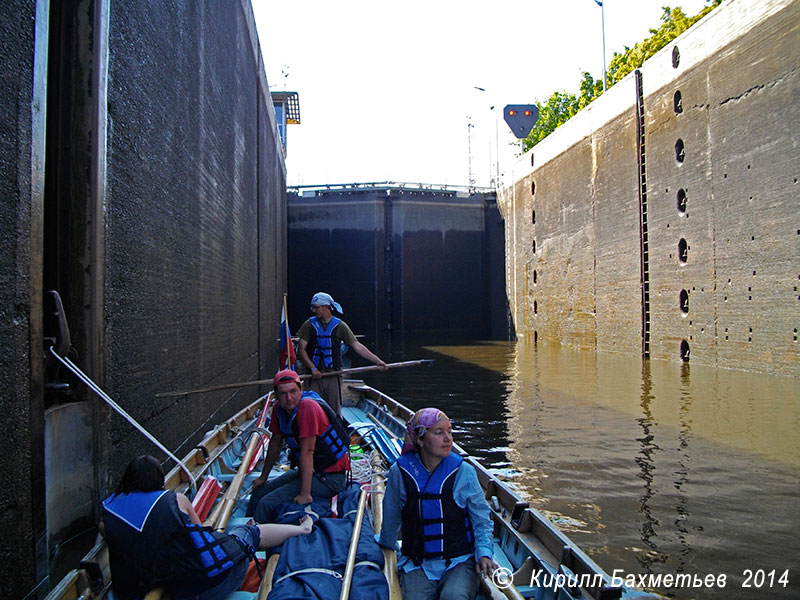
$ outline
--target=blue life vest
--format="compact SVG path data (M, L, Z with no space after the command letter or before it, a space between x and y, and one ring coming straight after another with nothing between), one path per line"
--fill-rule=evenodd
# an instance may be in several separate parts
M228 570L248 556L248 551L236 537L191 523L188 517L179 509L175 492L161 490L150 492L134 492L110 496L103 503L103 520L109 550L113 587L118 599L125 600L142 597L152 588L162 586L179 589L182 584L191 584L206 578L212 588L216 583L213 578L226 575Z
M325 431L317 437L314 450L314 471L321 474L324 469L334 464L346 454L349 448L349 435L338 417L324 400L314 391L304 391L297 406L289 416L278 404L277 414L281 432L290 450L290 457L292 464L297 464L297 455L300 449L299 426L295 419L301 403L305 401L316 401L322 408L329 421L329 425Z
M397 461L405 484L406 502L401 512L402 528L402 554L411 558L417 566L425 559L442 558L447 560L474 552L474 535L468 513L455 502L453 492L457 471L464 460L453 452L439 463L433 473L428 472L416 453L408 453L400 456Z
M335 344L332 337L333 331L342 320L337 317L332 317L327 326L323 326L322 322L316 317L310 317L310 321L315 331L315 338L313 341L313 353L311 357L316 367L319 369L321 364L325 369L339 370L341 366L340 342L337 337Z

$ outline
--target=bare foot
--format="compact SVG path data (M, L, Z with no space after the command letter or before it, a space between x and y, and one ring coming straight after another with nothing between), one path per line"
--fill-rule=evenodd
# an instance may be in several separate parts
M308 515L306 515L299 520L298 526L301 528L302 534L307 534L312 531L313 523L313 519Z

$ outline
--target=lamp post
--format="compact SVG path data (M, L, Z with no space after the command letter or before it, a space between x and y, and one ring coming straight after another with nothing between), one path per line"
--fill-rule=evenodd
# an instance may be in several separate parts
M605 92L607 88L606 60L605 34L604 21L604 0L594 0L601 8L601 19L602 41L603 65L603 91Z
M474 126L471 121L471 117L467 116L468 144L468 181L469 189L470 193L473 193L475 189L475 180L473 176L472 169L472 148L471 150L472 142L472 129Z
M489 179L490 185L496 189L499 185L499 140L498 117L497 112L494 111L496 105L489 105L490 114L494 116L495 130L494 163L494 172L493 174L492 161L492 148L491 139L489 136ZM476 90L484 93L488 90L479 86L472 86Z

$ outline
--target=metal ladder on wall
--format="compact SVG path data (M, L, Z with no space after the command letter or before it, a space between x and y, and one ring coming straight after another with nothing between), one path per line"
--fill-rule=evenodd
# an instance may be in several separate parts
M637 69L634 73L635 77L636 98L637 161L639 173L639 184L638 188L639 204L640 248L640 268L642 319L642 354L645 358L649 358L650 352L650 308L649 285L649 256L647 204L644 108L642 78L641 71Z

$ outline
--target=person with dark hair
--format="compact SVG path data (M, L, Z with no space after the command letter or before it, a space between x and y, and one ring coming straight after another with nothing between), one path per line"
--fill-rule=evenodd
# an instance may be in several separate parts
M116 492L103 502L99 528L108 545L113 590L118 600L131 600L144 597L151 588L164 587L175 600L213 600L225 598L240 587L246 574L250 556L257 550L277 546L290 537L310 533L313 521L307 515L296 525L247 525L235 527L227 534L203 527L188 498L182 494L164 490L164 472L155 457L143 455L135 458L128 464Z
M406 435L400 458L390 467L383 503L383 523L378 543L387 548L395 548L399 529L403 540L398 565L403 597L418 600L473 600L477 594L480 576L490 576L497 566L492 559L493 552L492 527L489 508L473 467L452 451L452 433L450 421L445 413L435 408L423 408L407 422Z
M311 298L311 311L314 315L303 323L298 331L298 356L310 371L312 378L307 383L307 389L317 392L333 409L337 415L341 415L341 375L322 376L325 372L342 370L341 344L348 346L361 357L385 369L387 364L358 341L349 326L338 316L342 314L342 308L328 293L318 292Z
M257 522L265 522L276 506L285 503L308 504L315 498L329 498L341 492L346 486L350 462L348 453L350 438L339 418L322 398L314 392L303 392L301 379L296 372L288 369L277 372L273 380L277 402L272 414L269 429L272 434L269 442L262 472L254 481L246 515L253 515ZM269 481L269 475L282 450L284 441L289 448L291 462L296 467Z

